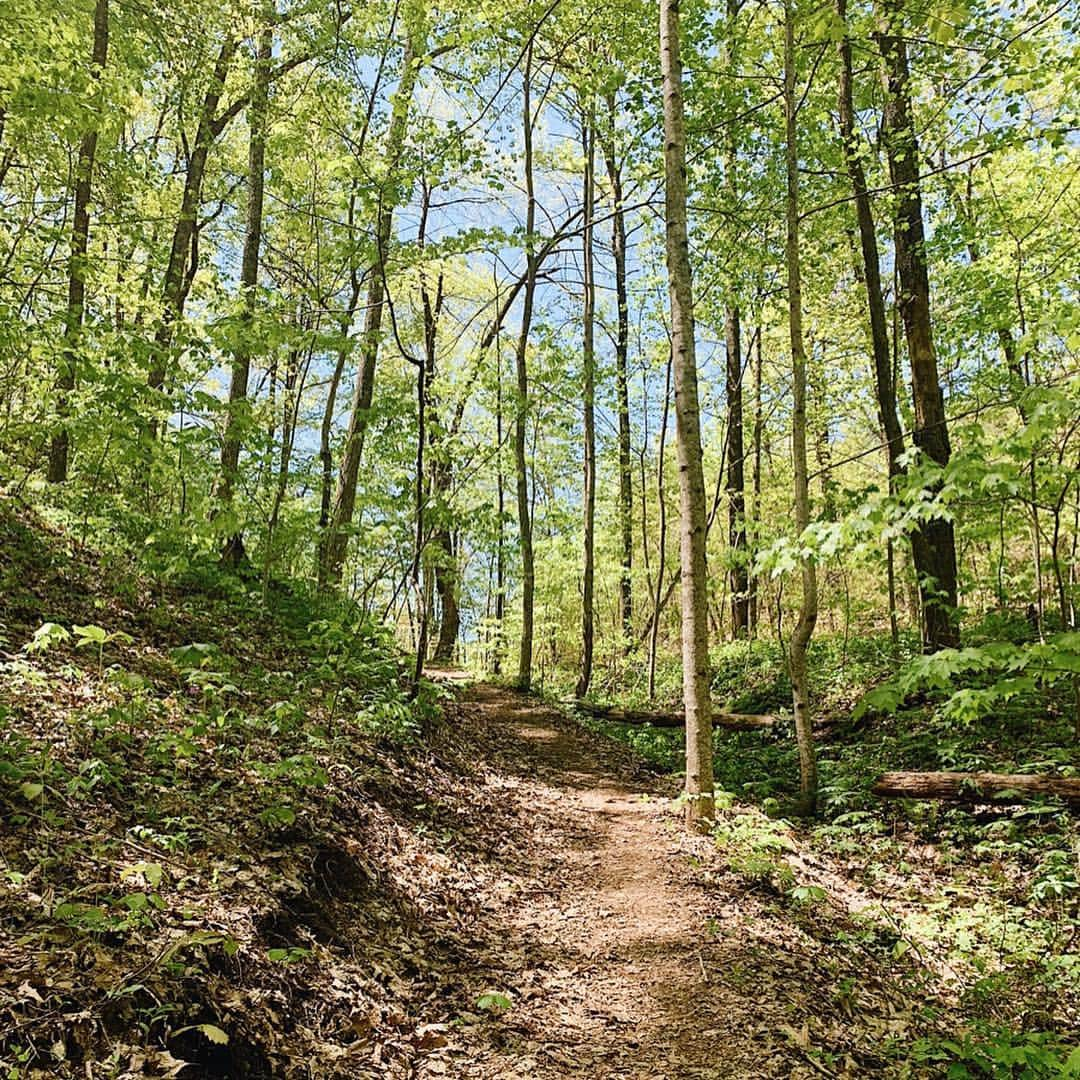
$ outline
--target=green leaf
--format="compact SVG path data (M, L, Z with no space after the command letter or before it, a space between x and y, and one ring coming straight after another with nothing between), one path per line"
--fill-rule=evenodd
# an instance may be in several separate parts
M498 993L493 993L489 992L481 995L476 999L475 1007L480 1010L495 1013L503 1012L510 1009L512 1005L511 1000L505 995Z
M28 801L34 801L41 795L44 789L44 785L40 783L28 782L23 782L19 788L20 794Z
M31 642L26 645L26 652L43 652L58 643L70 639L71 635L63 626L53 622L46 622L34 632Z
M89 625L85 626L73 625L72 629L77 638L76 648L89 644L102 645L107 642L109 635L105 629L96 625Z

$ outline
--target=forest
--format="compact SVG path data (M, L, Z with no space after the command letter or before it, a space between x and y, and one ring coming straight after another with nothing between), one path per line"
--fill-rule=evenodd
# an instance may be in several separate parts
M1080 8L1068 0L620 0L612 5L551 0L226 0L0 0L0 1072L7 1077L457 1078L1080 1078Z

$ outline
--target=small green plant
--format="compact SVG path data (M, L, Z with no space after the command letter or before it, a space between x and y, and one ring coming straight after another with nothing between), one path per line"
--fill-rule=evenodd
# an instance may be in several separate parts
M26 653L44 653L54 646L70 639L72 635L64 627L54 622L45 622L34 633L31 640L25 647Z
M292 946L294 947L281 947L268 949L266 955L269 960L276 963L289 964L294 964L309 958L312 954L312 950L308 948Z
M508 996L497 992L485 992L476 999L475 1006L478 1010L496 1015L508 1011L512 1006L512 1001Z
M99 676L103 671L103 663L104 649L106 645L115 642L130 644L134 641L130 634L122 631L109 632L97 625L73 625L72 630L76 638L76 648L95 647L98 652L98 668Z
M948 1080L1074 1080L1080 1076L1080 1048L1071 1049L1062 1043L1058 1036L1045 1032L1017 1032L1002 1028L960 1034L957 1038L940 1040L920 1039L910 1049L910 1060L922 1065L936 1065Z

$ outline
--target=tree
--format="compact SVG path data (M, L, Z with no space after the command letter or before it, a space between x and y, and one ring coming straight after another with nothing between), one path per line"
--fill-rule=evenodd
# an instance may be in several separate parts
M799 102L796 91L795 35L795 13L792 0L786 0L784 8L784 89L786 205L786 241L785 245L790 345L792 361L792 451L796 536L801 547L810 522L810 501L807 456L807 359L803 335L802 286L799 244L799 175L798 120ZM797 622L788 645L788 663L792 689L793 710L800 765L800 810L805 814L814 814L817 800L817 768L809 694L807 651L818 617L818 592L817 573L813 555L804 553L801 557L802 600Z
M678 0L660 0L660 47L663 101L666 253L668 271L680 497L680 557L681 567L683 688L686 723L686 787L688 823L696 826L713 818L712 724L708 648L705 497L694 332L693 294L687 225L687 168Z
M238 344L234 350L225 427L222 444L219 500L223 509L230 511L238 468L248 391L251 356L250 351L257 300L260 249L262 233L265 180L265 151L268 122L268 101L275 12L271 8L263 17L263 24L259 31L251 97L248 174L247 178L248 198L240 280L242 313L238 330ZM222 554L223 561L235 568L245 560L243 535L239 528L235 528L226 539Z
M516 485L516 499L522 567L522 621L517 678L517 688L527 691L531 688L533 650L535 588L535 563L526 451L529 398L528 365L528 348L537 280L538 262L536 251L536 206L533 148L535 118L532 105L532 74L533 46L531 38L528 43L522 77L523 83L522 129L524 153L523 164L526 199L525 244L526 270L522 298L520 327L515 353L516 398L514 413L513 448Z
M582 653L581 668L576 688L576 695L583 698L588 692L592 676L594 641L595 521L596 487L595 372L594 326L595 296L593 246L594 163L594 126L591 115L585 114L582 123L582 141L585 157L582 200L583 210L583 347L582 351L584 464L583 491Z
M321 586L340 582L353 518L360 465L373 397L376 369L381 341L391 229L400 180L398 172L404 148L410 106L419 64L425 48L424 28L411 26L406 29L406 40L401 63L401 77L395 93L383 154L384 172L378 192L375 231L375 256L369 271L365 320L360 346L360 362L330 518L321 540L318 575Z
M85 307L87 259L90 227L90 205L94 165L99 135L99 117L95 116L80 142L74 176L72 227L68 271L67 305L64 328L64 342L57 385L57 410L61 427L52 435L47 474L49 483L62 483L67 480L70 450L70 434L63 422L68 410L68 396L75 386ZM109 32L109 13L108 0L96 0L93 29L92 69L94 82L99 86L107 59Z
M911 111L910 80L906 43L902 35L900 4L894 0L883 0L877 39L882 61L886 100L881 123L895 199L894 238L899 293L897 301L904 327L911 373L915 423L912 437L915 447L941 469L949 464L951 449L933 335L920 179L919 146ZM912 537L922 596L924 648L930 652L959 643L956 549L953 524L945 516L934 515Z
M621 164L618 157L616 137L616 100L614 92L607 94L607 134L602 143L606 169L611 192L612 214L612 250L617 312L615 345L616 395L618 418L618 495L621 562L620 591L620 622L627 647L633 638L633 480L631 466L631 438L628 367L629 341L629 310L627 288L626 250L627 240Z
M750 591L747 558L743 400L743 360L741 340L741 314L737 298L729 295L724 308L725 331L727 424L726 443L727 468L725 484L728 501L728 536L731 564L730 574L732 633L733 637L745 637L749 632ZM733 116L726 125L724 149L725 185L733 204L737 193L737 121ZM734 75L738 38L737 18L739 10L739 0L727 0L726 57Z

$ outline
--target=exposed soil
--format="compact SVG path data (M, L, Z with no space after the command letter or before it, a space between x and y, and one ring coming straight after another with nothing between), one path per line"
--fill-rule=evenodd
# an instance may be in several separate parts
M477 959L484 978L471 991L506 994L513 1004L497 1021L463 1027L464 1041L431 1056L420 1067L417 1075L486 1078L624 1077L639 1080L817 1075L811 1067L787 1054L770 1062L771 1034L785 1018L751 981L738 990L722 975L733 951L716 932L715 902L693 875L705 842L685 835L670 805L671 783L650 776L620 748L594 738L532 700L487 686L478 686L465 697L478 707L496 748L490 778L527 828L528 863L520 888L496 917L500 924L488 940L489 955Z

